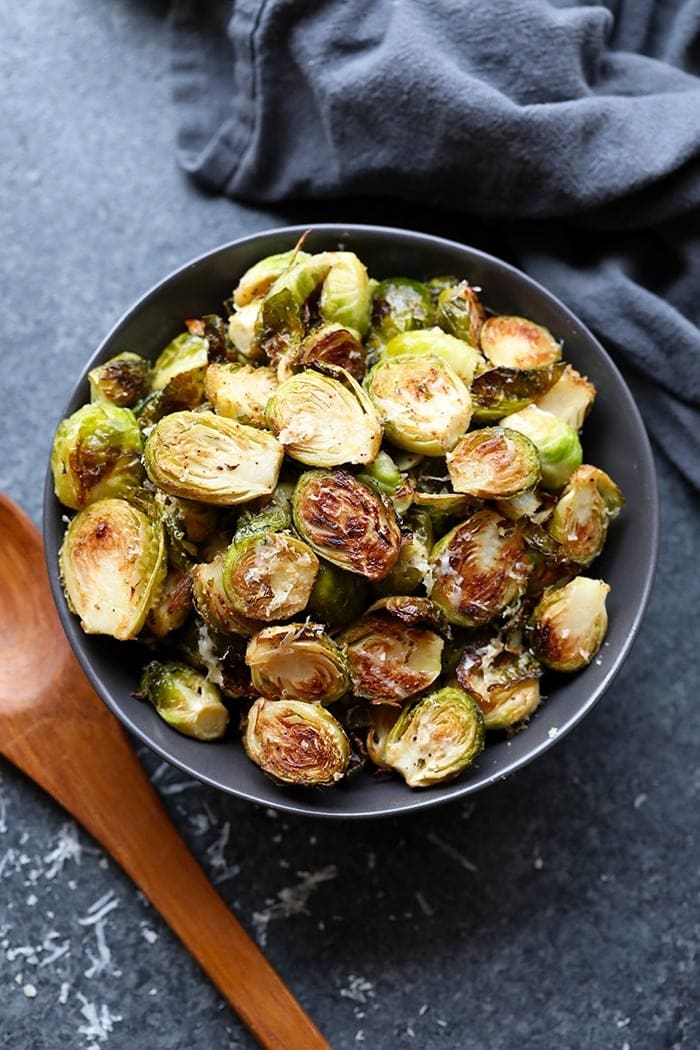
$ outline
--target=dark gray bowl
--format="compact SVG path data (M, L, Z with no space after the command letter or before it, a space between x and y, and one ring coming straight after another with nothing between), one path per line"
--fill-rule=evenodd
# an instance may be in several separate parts
M567 308L530 278L494 257L444 239L397 229L358 226L315 226L305 246L312 251L342 247L356 251L375 277L404 275L422 278L451 272L483 288L483 300L497 312L525 315L550 328L564 343L565 357L597 386L598 398L583 432L584 459L605 469L620 484L628 503L611 528L604 553L595 563L595 574L610 583L608 636L598 659L582 672L558 681L528 727L508 742L500 739L490 744L470 769L453 783L414 792L398 779L378 782L363 773L332 789L315 792L277 788L246 757L238 740L204 744L182 736L162 722L150 706L132 698L145 657L139 645L83 634L76 618L68 611L57 575L57 557L64 530L63 509L54 496L50 471L47 477L44 510L44 536L53 594L67 637L93 686L126 727L161 756L203 782L257 803L302 813L342 817L365 817L420 809L470 794L517 770L556 743L593 707L618 673L638 631L650 595L656 564L658 540L658 505L655 472L649 443L638 410L619 372L595 338ZM88 399L87 371L96 364L128 348L153 356L183 328L183 319L219 310L244 270L264 256L291 248L304 230L299 226L255 234L224 246L190 262L152 289L124 315L86 365L64 413L68 415Z

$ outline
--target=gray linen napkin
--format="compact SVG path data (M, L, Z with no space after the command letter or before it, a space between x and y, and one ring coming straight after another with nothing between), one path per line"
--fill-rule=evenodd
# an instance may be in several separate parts
M404 226L410 226L414 203L471 216L497 230L505 255L563 299L593 329L624 370L655 439L694 485L700 487L700 77L700 0L611 0L607 3L520 0L177 0L172 5L173 84L178 122L178 157L183 167L204 186L239 199L262 202L360 197L406 201Z

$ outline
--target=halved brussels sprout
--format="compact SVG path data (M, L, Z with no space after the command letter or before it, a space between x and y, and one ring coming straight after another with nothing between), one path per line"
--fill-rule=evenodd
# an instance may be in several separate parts
M151 364L140 355L129 352L123 352L91 370L88 374L91 398L92 402L105 401L120 407L131 407L149 392L151 379Z
M450 531L436 544L431 554L432 580L429 595L443 610L451 623L468 627L483 625L514 602L524 593L531 566L524 537L518 525L489 509L483 509Z
M204 385L205 396L217 414L234 419L241 423L261 428L265 427L265 410L268 400L278 386L276 374L272 368L264 366L257 367L232 363L213 363L207 368Z
M446 456L447 465L454 490L483 499L509 498L534 487L540 479L540 458L537 448L527 436L519 432L502 427L488 427L467 433Z
M506 729L526 719L534 712L541 702L539 683L543 668L532 654L521 646L513 649L505 644L499 634L482 643L478 642L467 645L456 668L456 677L463 689L467 691L477 704L482 712L485 728L489 730Z
M362 464L374 460L380 448L382 437L382 428L373 405L358 383L343 368L336 368L334 374L335 378L311 369L291 377L281 384L268 402L266 413L267 424L290 457L310 466L333 466L345 463Z
M141 431L131 409L118 407L108 402L95 402L83 406L62 421L57 428L52 446L51 463L55 493L60 502L72 509L79 509L96 500L112 497L129 496L140 486L144 475L141 459L142 447Z
M272 491L276 485L284 454L282 447L271 434L206 411L199 412L185 411L169 414L158 422L147 439L144 456L147 474L154 484L170 494L217 505L232 505L245 502Z
M106 634L122 640L134 638L142 628L150 607L165 577L167 568L164 532L160 522L123 499L107 498L93 503L78 513L68 525L59 554L59 569L70 609L80 617L82 629L89 634Z
M240 279L233 293L233 302L238 309L265 295L275 281L285 273L292 264L304 262L310 258L309 254L296 248L291 250L266 257L259 261L247 270Z
M525 318L517 316L497 315L488 318L481 327L480 336L481 349L494 366L518 369L532 369L549 365L560 360L562 353L561 344L556 341L548 329Z
M543 410L532 404L518 412L508 415L502 423L510 429L516 430L526 435L536 446L540 456L542 477L541 482L544 487L550 489L558 489L566 485L574 471L582 463L582 448L576 431L551 413Z
M182 627L192 612L192 580L189 572L170 568L148 612L145 623L145 631L156 639L162 639Z
M436 323L449 334L453 335L475 347L479 347L479 335L486 316L485 311L479 299L477 290L469 285L466 280L454 286L443 289L438 298L436 317Z
M567 366L562 362L557 362L543 367L528 369L518 369L502 367L489 368L475 377L470 388L473 403L474 417L479 422L496 421L527 406L554 387Z
M500 513L514 521L521 518L525 518L540 525L550 517L556 501L555 495L538 487L532 490L528 490L510 498L496 501L496 508Z
M387 735L381 753L383 764L400 773L411 788L425 787L453 779L470 765L484 748L485 734L482 714L473 699L463 690L453 686L446 686L426 696L414 706L405 708Z
M307 606L307 613L312 619L321 621L333 628L344 627L358 617L365 607L365 583L358 575L344 571L336 566L324 561L320 561L318 574L314 583Z
M404 514L408 511L413 500L413 489L411 484L400 472L392 457L385 450L380 450L375 460L370 464L358 475L358 479L370 487L374 488L389 499L397 513Z
M366 381L367 390L383 423L386 436L391 443L401 448L427 455L441 455L454 446L460 436L467 430L471 417L471 402L468 390L460 378L447 363L431 355L419 357L399 357L382 359L371 369Z
M287 352L281 357L278 366L278 380L282 382L298 371L316 364L326 364L343 368L357 380L361 380L365 371L366 351L356 332L340 325L328 323L313 329L298 345Z
M204 400L206 365L174 375L163 388L153 391L133 408L143 435L147 435L155 424L166 415L181 411L192 411L200 407Z
M157 358L153 366L151 382L151 390L156 391L165 388L171 379L181 373L204 367L208 364L208 343L206 339L189 331L180 334L165 347Z
M151 703L160 717L170 726L187 736L204 741L219 739L225 733L229 720L228 710L222 702L220 690L199 671L183 663L172 661L165 663L153 661L145 667L141 677L140 695Z
M406 624L413 626L424 626L443 633L449 631L446 618L442 610L430 599L425 597L404 595L389 595L379 599L372 604L367 611L368 614L382 612Z
M535 398L535 404L543 410L548 411L577 431L581 429L596 397L596 390L594 385L577 371L570 364L566 364L563 371L555 383L543 394Z
M326 277L333 263L336 253L326 252L299 258L277 278L262 299L256 325L252 346L262 352L272 365L276 365L282 355L300 342L304 334L304 303Z
M424 690L440 676L443 639L432 630L407 624L382 610L364 616L345 630L340 638L346 649L355 694L378 704L399 704L408 697Z
M231 544L226 555L223 579L224 590L233 606L246 617L261 621L285 620L302 611L307 605L319 565L317 557L309 546L288 532L275 532L251 537Z
M429 556L434 541L433 526L428 512L416 508L405 518L398 559L388 574L374 586L379 592L386 595L410 595L423 584L429 569Z
M192 591L194 603L197 611L206 624L214 630L228 635L233 634L250 638L260 627L260 622L243 615L229 599L223 583L226 554L222 552L209 562L199 563L192 568Z
M384 761L384 751L388 735L400 716L402 708L394 704L376 704L369 707L369 725L365 745L369 759L378 767L387 769L391 768Z
M434 323L434 308L429 289L423 284L412 279L397 277L381 281L374 290L372 302L372 324L369 340L371 345L379 345L387 342L401 332L424 328Z
M386 500L343 470L327 471L318 470L302 474L295 489L293 500L293 517L297 531L319 555L340 568L374 580L383 579L397 561L401 544L401 533L393 508Z
M322 319L327 322L333 322L355 330L362 339L366 334L369 327L372 301L366 267L353 252L334 252L332 266L323 282L319 303L319 311Z
M265 355L256 341L261 310L261 300L255 300L237 309L228 318L228 338L238 353L244 358L252 361L261 362L265 360Z
M607 631L608 621L605 603L610 587L604 581L578 576L562 586L546 590L534 610L530 624L529 639L531 647L538 659L547 667L555 671L574 672L588 665L599 651Z
M298 786L322 786L334 784L346 776L351 755L349 741L341 725L323 705L295 700L270 700L260 697L249 709L243 742L246 752L251 760L276 781Z
M403 332L392 338L382 349L381 354L382 358L431 355L449 364L468 387L471 383L476 371L487 363L477 349L466 342L449 334L436 326L427 329Z
M546 527L548 532L562 547L566 558L580 565L587 566L602 552L607 533L609 520L618 514L624 502L621 492L609 476L598 468L588 465L582 465L573 473L569 482L557 503Z
M264 628L252 637L247 645L246 662L251 672L252 681L257 693L270 699L289 700L301 700L314 703L329 704L339 699L349 691L351 685L347 659L341 647L326 634L323 625L310 623L297 623Z
M451 517L465 518L475 502L472 498L464 494L454 492L445 460L431 457L421 462L409 475L413 490L413 504L415 508L428 514L437 533L444 532L443 523Z

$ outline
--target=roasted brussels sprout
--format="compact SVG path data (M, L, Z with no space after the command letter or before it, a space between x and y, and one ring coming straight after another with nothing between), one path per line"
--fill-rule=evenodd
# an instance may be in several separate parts
M88 374L91 398L92 402L105 401L119 407L132 407L149 392L151 380L151 366L149 362L137 354L129 352L123 352L91 370Z
M437 304L436 323L446 332L475 347L479 347L479 335L486 316L485 311L479 299L477 290L464 281L450 287L444 288L440 293Z
M618 513L624 501L620 490L604 471L589 465L582 465L575 470L555 507L546 527L548 532L561 546L567 559L582 566L589 566L603 549L610 519Z
M59 567L69 606L80 617L82 629L89 634L106 634L122 640L134 638L142 628L150 607L165 577L167 568L164 532L159 521L125 500L116 498L107 498L93 503L79 512L69 524L60 550Z
M533 655L521 645L513 648L504 643L500 635L466 645L456 669L457 680L477 704L482 712L485 729L490 730L506 729L527 719L537 708L541 701L539 682L543 669Z
M251 537L231 544L226 555L223 577L224 591L235 609L248 618L261 621L284 620L296 615L306 607L318 570L318 559L309 546L288 532L275 532Z
M323 282L319 303L320 316L324 321L338 324L356 331L361 339L365 336L369 327L372 301L366 267L353 252L335 252L333 256L333 262Z
M168 662L153 661L144 668L141 679L140 695L151 703L160 717L172 727L187 736L204 741L219 739L225 733L229 720L228 710L222 702L220 690L199 671L183 663L174 661Z
M401 534L394 510L387 501L344 470L326 471L307 471L298 479L293 498L293 516L296 529L316 552L334 565L372 580L378 580L386 576L398 559L401 543Z
M248 361L262 362L266 359L264 353L256 341L256 336L259 330L259 322L261 310L261 300L255 300L237 309L229 316L227 334L230 342L241 357Z
M306 262L311 257L306 253L296 248L285 252L266 257L255 264L246 271L240 279L233 293L233 304L239 309L260 298L266 294L274 282L286 272L292 264Z
M212 363L207 369L204 384L205 395L216 413L244 424L261 428L265 427L265 410L268 400L278 386L277 378L273 369L264 366L256 367L231 363Z
M411 484L400 472L392 457L386 452L381 450L374 461L366 466L364 470L357 476L359 480L380 492L390 500L398 514L405 514L410 507L413 500L413 489Z
M224 587L223 579L226 555L222 552L210 562L196 564L192 570L192 591L195 607L200 616L210 628L227 635L232 634L250 637L260 628L260 622L243 615L229 599Z
M400 716L402 708L394 704L376 704L371 707L369 713L369 724L365 744L368 757L373 764L381 769L390 769L384 759L384 751L388 735Z
M527 406L554 387L566 367L563 362L557 362L550 365L529 369L517 369L502 367L489 368L475 377L470 388L473 405L474 419L479 422L496 421Z
M422 596L402 595L389 595L379 599L372 604L367 611L368 614L382 612L408 625L428 627L442 633L448 633L449 629L446 618L442 610L430 599Z
M236 543L253 536L292 529L292 499L295 486L289 482L279 482L271 494L258 501L253 505L244 507L238 517L234 538Z
M178 373L171 378L163 388L153 391L133 407L143 435L148 435L153 426L167 414L180 411L192 411L199 408L203 403L205 395L206 366L201 367Z
M433 582L428 595L442 608L450 623L473 628L486 623L524 594L531 565L524 537L518 525L489 509L483 509L445 535L434 547L430 558Z
M428 355L420 357L398 357L385 359L377 363L367 376L366 384L368 392L383 424L386 436L391 443L401 448L431 456L441 455L454 446L460 436L467 430L471 417L471 402L468 389L447 363L434 356Z
M151 381L151 389L155 391L165 388L171 379L181 373L205 367L208 362L208 341L200 335L193 334L188 331L179 335L164 348L154 363Z
M544 411L532 404L520 411L507 416L503 423L508 428L525 434L536 446L540 456L541 468L541 483L545 488L557 490L564 487L577 467L581 465L582 459L581 445L576 431L551 413Z
M560 360L562 352L561 344L556 341L548 329L522 317L517 316L497 315L488 318L483 324L480 331L480 342L482 350L491 363L496 366L519 369L530 369L544 367Z
M548 411L579 432L597 396L595 386L573 368L570 364L566 364L562 373L550 388L535 399L535 404L543 410Z
M334 261L335 253L325 252L298 259L277 278L262 299L256 320L252 348L260 351L275 366L282 355L301 341L304 334L304 306L306 301L326 277Z
M379 345L386 343L401 332L424 328L434 323L434 309L430 292L424 284L407 278L392 278L381 281L374 291L372 302L372 325L370 335L370 344Z
M400 773L411 788L425 787L452 779L473 763L484 747L485 737L484 723L480 709L471 697L461 689L453 686L446 686L426 696L415 705L406 707L386 735L381 751L377 746L382 763Z
M545 666L556 671L569 672L577 671L590 663L600 649L607 631L608 621L605 603L610 587L604 581L578 576L564 585L546 590L534 610L530 625L529 642L536 656Z
M379 592L386 595L410 595L422 585L429 570L429 557L434 541L433 527L428 511L415 507L404 520L401 539L401 545L398 558L389 573L375 585Z
M216 505L232 505L242 503L272 491L276 485L284 454L281 446L271 434L206 411L198 412L185 411L169 414L157 423L146 442L144 458L147 473L153 484L173 495Z
M437 327L404 332L392 338L382 349L381 358L430 355L438 358L450 365L468 387L471 383L476 371L486 364L485 360L475 347L464 341L449 334Z
M502 499L512 497L534 487L540 479L540 458L537 448L527 436L519 432L502 427L489 427L467 433L446 456L447 465L454 490L483 499Z
M297 786L312 787L334 784L344 778L347 772L351 754L349 741L341 725L323 705L295 700L270 700L260 697L249 709L243 742L249 758L276 781Z
M307 465L328 467L345 463L364 464L374 460L379 450L382 438L382 428L373 405L363 390L345 369L334 369L334 377L309 369L283 382L269 400L266 411L267 424L290 457Z
M336 566L321 560L317 577L314 582L306 609L307 613L311 618L327 624L332 628L341 628L358 618L365 607L365 583L358 575L344 571Z
M424 690L440 676L443 639L432 630L407 624L384 610L366 615L346 629L340 637L346 649L355 694L378 704L399 704L408 697Z
M299 345L286 352L280 359L278 366L278 380L282 382L298 371L316 364L325 364L343 368L357 380L361 380L365 371L366 351L357 333L350 329L337 324L324 324L315 328L303 339Z
M142 441L140 429L131 409L114 406L108 402L96 402L83 406L59 424L53 442L51 461L55 493L60 502L71 509L79 509L96 500L111 497L130 496L140 485L144 477L141 459Z
M201 557L202 546L214 536L219 526L219 508L208 504L177 498L156 489L154 496L154 504L166 530L169 563L178 570L185 571L190 568L194 560Z
M192 597L192 580L189 572L176 569L170 569L149 610L145 623L145 632L157 639L163 639L173 632L181 628L191 614L193 606Z
M270 699L297 700L325 704L333 703L347 693L351 685L347 659L341 647L328 636L322 624L298 623L266 627L254 635L247 644L246 662L250 669L253 685L257 693Z

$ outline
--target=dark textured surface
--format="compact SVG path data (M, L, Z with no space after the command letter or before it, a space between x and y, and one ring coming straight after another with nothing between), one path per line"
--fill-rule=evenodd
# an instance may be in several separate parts
M579 728L534 765L470 801L405 819L345 825L272 815L193 784L144 753L143 757L179 827L243 923L263 942L269 956L338 1050L358 1046L507 1050L693 1048L700 1045L698 1010L698 607L698 499L659 458L663 524L660 572L648 617L631 657L611 691ZM0 162L3 297L0 411L4 454L0 466L0 485L38 520L44 469L54 427L80 365L119 315L145 288L187 258L239 234L286 221L329 218L404 222L498 249L498 235L461 225L449 215L337 205L266 213L198 195L175 170L163 5L112 0L67 0L59 5L24 0L3 27ZM226 1048L253 1046L237 1019L126 878L52 803L4 762L0 773L0 1047L175 1048L192 1044Z

